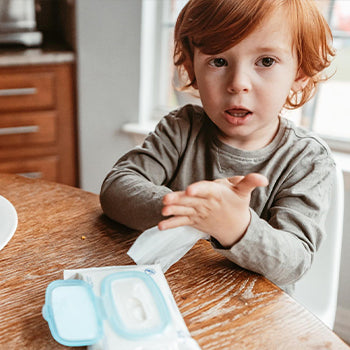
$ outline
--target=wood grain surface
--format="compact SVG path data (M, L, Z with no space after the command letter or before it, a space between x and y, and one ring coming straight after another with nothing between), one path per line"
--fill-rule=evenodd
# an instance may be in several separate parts
M18 228L12 239L0 252L0 349L64 349L65 347L55 342L41 313L47 285L54 280L63 278L63 269L70 269L135 264L126 254L138 234L107 219L102 213L97 195L68 186L40 180L31 180L18 176L1 174L0 179L0 194L12 202L18 212ZM350 349L340 338L294 300L265 278L241 268L216 253L207 241L199 241L181 260L171 267L165 275L180 310L192 336L203 349L213 350L238 349L324 350L335 349Z

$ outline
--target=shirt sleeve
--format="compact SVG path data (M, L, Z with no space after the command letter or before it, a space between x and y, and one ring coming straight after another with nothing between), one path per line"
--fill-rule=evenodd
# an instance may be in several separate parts
M165 185L170 181L177 166L182 150L182 145L183 135L189 127L188 124L188 119L177 116L175 111L161 120L154 131L147 137L142 145L134 148L120 159L114 166L105 179L102 185L100 195L100 200L102 208L105 214L112 219L131 228L138 230L144 230L157 224L160 220L164 219L161 214L163 196L172 191Z
M315 162L306 159L297 166L295 170L283 184L277 193L269 210L269 217L265 219L259 217L255 211L251 209L251 222L243 238L229 249L223 249L216 241L212 243L215 249L232 261L244 268L248 269L263 275L284 289L298 280L310 267L315 253L319 247L325 235L324 228L325 219L328 209L329 201L335 173L334 161L328 157Z

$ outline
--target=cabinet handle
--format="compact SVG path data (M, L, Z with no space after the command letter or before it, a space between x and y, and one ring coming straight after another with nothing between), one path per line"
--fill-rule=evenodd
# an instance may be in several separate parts
M33 95L37 93L37 89L35 88L14 88L12 89L0 89L0 97L7 96L18 96Z
M33 126L28 126L10 127L0 128L0 136L3 135L7 135L24 134L35 133L39 131L39 126L35 125L31 125Z
M38 179L43 177L43 176L42 172L28 172L24 173L18 173L16 174L27 178Z

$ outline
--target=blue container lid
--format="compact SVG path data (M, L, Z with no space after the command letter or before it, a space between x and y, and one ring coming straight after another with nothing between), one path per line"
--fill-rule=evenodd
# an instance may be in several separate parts
M67 346L85 346L97 343L103 337L103 329L102 320L98 306L98 301L92 290L92 288L87 282L80 280L58 280L49 284L46 293L46 301L43 310L43 316L48 323L52 335L57 342Z
M107 318L115 333L130 340L136 340L156 334L161 333L170 322L170 314L163 296L158 286L153 279L146 273L138 271L122 271L110 275L104 278L101 284L101 298L97 297L93 292L91 285L82 280L57 280L49 284L46 291L45 304L43 308L43 316L48 323L52 335L57 342L67 346L86 346L96 344L103 336L103 319Z

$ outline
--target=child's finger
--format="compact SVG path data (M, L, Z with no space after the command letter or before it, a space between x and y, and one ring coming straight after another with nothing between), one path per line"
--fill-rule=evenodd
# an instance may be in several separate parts
M168 205L176 203L183 197L186 196L185 192L183 191L175 191L177 192L172 192L167 194L163 197L163 201L162 201L164 205Z
M201 197L202 198L215 197L217 193L218 186L222 186L223 185L219 182L211 181L199 181L188 186L185 193L189 196Z
M170 215L179 216L189 216L196 215L196 210L192 207L188 206L172 205L167 205L162 208L161 214L164 216L172 216Z
M164 230L178 227L182 226L186 226L191 224L191 220L186 216L176 216L160 221L158 224L159 231L160 230Z
M245 176L232 176L234 177L227 178L223 178L215 179L214 182L216 183L225 185L230 188L233 186L231 185L235 185L241 181L244 177Z
M199 196L198 197L189 195L185 192L172 192L174 193L167 194L163 199L163 203L164 207L169 206L179 206L196 208L197 207L203 205L203 202L207 199Z
M232 176L234 177L227 178L228 182L233 185L235 186L236 185L245 177L243 176Z
M256 173L252 173L247 175L235 186L235 192L239 194L240 195L245 196L250 195L251 192L257 187L263 186L264 187L268 185L268 181L266 177L263 175Z

